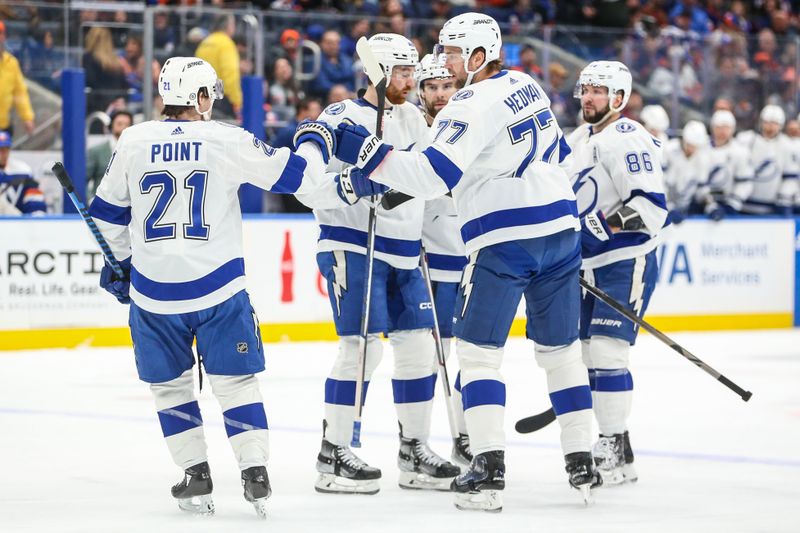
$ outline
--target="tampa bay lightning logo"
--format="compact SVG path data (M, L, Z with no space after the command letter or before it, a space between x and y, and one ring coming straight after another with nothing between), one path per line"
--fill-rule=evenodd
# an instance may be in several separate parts
M470 89L465 89L467 90L462 90L453 95L451 99L454 101L459 101L467 99L474 95L474 91Z
M779 172L776 162L771 159L767 159L762 162L759 165L755 170L753 182L768 182L776 178Z
M596 180L592 177L588 175L595 167L591 166L580 171L576 177L572 188L576 196L578 208L580 210L579 217L583 218L587 214L595 211L598 200L598 186Z
M334 103L330 105L325 109L325 113L332 115L336 115L341 113L345 108L345 104L341 102L337 102L339 103Z
M636 129L634 125L626 121L623 121L616 124L616 130L622 133L625 133L633 131Z

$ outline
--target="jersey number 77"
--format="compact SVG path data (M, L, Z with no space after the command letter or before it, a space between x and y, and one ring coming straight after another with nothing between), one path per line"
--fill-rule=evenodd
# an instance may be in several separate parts
M507 127L513 145L515 145L524 141L530 136L530 148L515 172L514 177L518 178L522 176L525 171L536 154L538 145L538 131L544 130L550 127L553 121L553 117L549 108L545 108L526 118Z

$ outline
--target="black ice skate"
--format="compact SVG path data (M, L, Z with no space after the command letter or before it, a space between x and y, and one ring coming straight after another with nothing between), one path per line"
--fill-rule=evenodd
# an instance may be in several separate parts
M464 472L468 469L473 457L469 443L469 436L463 433L459 433L459 436L453 439L453 448L451 454L451 458L454 463L461 467L461 471Z
M594 460L598 470L602 476L605 484L610 485L617 485L623 483L625 479L623 468L625 464L625 460L624 451L625 447L623 434L616 434L609 436L601 435L593 448L593 452Z
M266 506L266 502L272 492L266 468L262 465L245 469L241 473L242 483L244 490L244 496L247 501L252 503L260 519L267 519Z
M502 508L502 492L505 486L504 477L505 472L504 457L504 451L491 451L479 454L474 457L467 471L454 479L451 485L451 490L455 492L455 506L462 510L481 510L489 512L500 512Z
M214 515L214 505L211 496L213 485L210 475L210 470L207 462L203 462L186 469L184 475L184 479L179 483L173 486L171 490L172 496L177 499L179 508L185 511L197 514L206 515Z
M400 488L418 489L449 490L450 484L454 477L460 473L459 467L449 462L432 451L426 442L422 442L417 439L403 437L401 425L400 436L400 447L398 455L398 466L400 470L399 483Z
M638 481L638 474L634 465L634 456L630 442L629 432L626 430L623 435L624 447L624 459L623 474L626 482L634 482Z
M380 469L371 467L358 457L346 446L335 445L326 440L324 436L327 423L323 421L323 438L320 452L317 461L317 469L319 476L315 485L316 491L324 493L357 494L376 494L380 489L378 480L382 477Z
M603 479L594 467L594 463L590 452L576 452L565 455L566 468L565 468L569 476L569 484L580 491L585 505L588 505L592 503L591 489L599 486L603 484Z

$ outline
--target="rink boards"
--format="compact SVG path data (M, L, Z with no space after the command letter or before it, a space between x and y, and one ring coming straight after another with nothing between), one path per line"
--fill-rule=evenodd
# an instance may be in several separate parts
M659 282L646 319L665 331L774 328L800 326L800 259L800 222L793 219L743 218L716 222L692 219L669 229L658 252L660 269ZM84 223L78 217L66 216L36 219L0 218L0 349L130 345L127 323L127 307L120 304L96 285L103 258ZM244 218L244 243L248 291L259 316L265 341L335 339L326 287L315 262L318 227L311 216L267 215ZM519 312L511 335L524 335L524 320Z

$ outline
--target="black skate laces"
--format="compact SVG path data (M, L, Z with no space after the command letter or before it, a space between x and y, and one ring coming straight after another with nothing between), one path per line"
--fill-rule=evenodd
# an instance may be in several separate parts
M469 442L469 436L465 434L459 434L458 441L460 447L462 447L465 452L471 455L471 450Z

